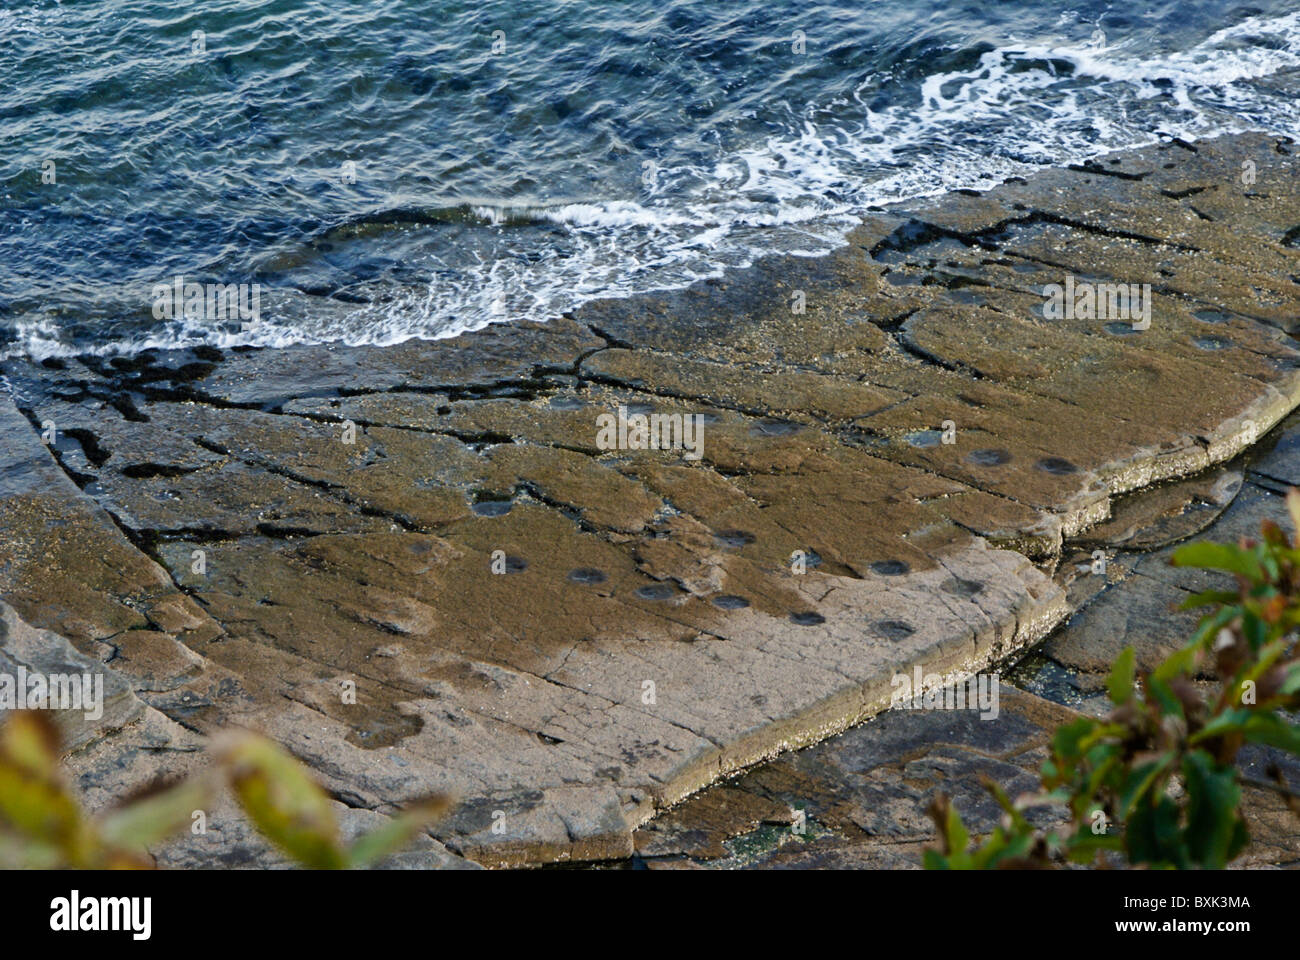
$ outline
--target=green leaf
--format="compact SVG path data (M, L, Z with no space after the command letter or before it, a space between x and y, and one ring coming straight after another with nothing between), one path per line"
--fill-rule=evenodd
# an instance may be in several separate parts
M1209 590L1193 594L1179 605L1177 609L1188 610L1206 606L1229 604L1233 604L1239 599L1239 595L1235 592L1219 590Z
M1163 714L1178 717L1184 717L1182 701L1175 694L1164 678L1154 673L1147 678L1146 689L1148 697L1156 703Z
M1184 757L1183 768L1188 801L1185 840L1190 857L1200 866L1212 869L1222 869L1234 854L1243 825L1237 807L1242 793L1236 782L1237 772L1234 767L1216 765L1210 755L1195 749Z
M1100 724L1096 719L1084 717L1058 728L1052 740L1054 756L1067 762L1060 765L1066 768L1072 767L1085 750L1084 742L1095 733Z
M1246 722L1243 731L1245 738L1251 742L1263 744L1285 750L1293 754L1300 755L1300 725L1288 721L1281 714L1253 711Z
M1197 745L1208 739L1234 734L1245 734L1254 715L1252 711L1243 707L1226 709L1214 716L1196 733L1189 737L1188 744Z
M364 868L383 858L409 842L414 836L443 815L450 806L450 799L444 796L436 796L414 803L382 825L357 838L348 852L348 866L356 868Z
M1242 617L1242 632L1248 643L1252 652L1258 652L1262 646L1266 643L1268 635L1268 625L1252 610L1248 608L1243 608Z
M1191 638L1184 647L1184 651L1210 646L1216 639L1220 630L1229 625L1241 615L1242 609L1239 605L1230 605L1214 613L1205 615L1200 621L1196 630ZM1168 674L1167 667L1163 673Z
M1174 761L1173 753L1165 752L1152 761L1137 765L1130 769L1125 779L1119 795L1119 813L1121 818L1126 820L1131 816L1134 806L1143 799L1154 782Z
M1209 569L1217 569L1239 574L1254 582L1264 579L1264 573L1257 558L1252 552L1233 545L1206 541L1201 541L1184 545L1175 550L1170 561L1173 565Z
M1169 797L1162 794L1138 803L1126 824L1125 843L1130 864L1147 864L1151 866L1189 868L1190 862L1182 842L1178 823L1179 809Z
M0 727L0 827L8 826L14 833L36 844L60 849L65 865L87 867L94 865L98 845L90 825L59 766L60 749L58 732L47 711L14 711Z
M1099 834L1094 834L1089 824L1085 824L1066 840L1066 855L1072 862L1084 864L1091 863L1100 851L1122 851L1124 844L1124 837L1118 832L1110 832Z
M1300 660L1289 664L1286 668L1285 678L1280 688L1279 692L1284 695L1290 695L1300 691Z
M346 866L346 859L338 841L338 828L329 797L308 775L302 765L271 741L250 732L225 733L215 751L231 782L232 787L242 807L263 834L302 865L314 869L340 869Z
M1191 643L1172 654L1152 671L1150 677L1160 682L1167 682L1175 676L1189 675L1193 670L1199 650L1199 643Z
M1127 646L1121 653L1116 660L1109 677L1108 684L1108 695L1113 704L1120 705L1126 703L1134 696L1134 685L1136 669L1136 656L1135 649L1131 646Z
M950 806L947 813L945 832L947 847L951 854L958 854L965 851L969 843L969 832L965 827L959 814L954 806Z
M208 795L207 784L197 780L187 780L106 813L100 820L100 835L108 845L141 854L191 823L193 812L206 806Z
M925 870L952 870L953 868L947 857L935 850L928 849L923 852L923 865Z

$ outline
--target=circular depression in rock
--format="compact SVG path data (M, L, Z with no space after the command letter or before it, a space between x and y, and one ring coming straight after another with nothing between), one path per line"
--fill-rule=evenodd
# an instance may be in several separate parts
M586 401L579 397L571 395L562 395L551 398L549 404L550 408L563 411L570 411L579 410L587 406Z
M568 573L567 578L572 582L587 585L592 585L604 583L607 579L606 574L601 570L594 568L576 568Z
M723 530L715 533L715 540L722 548L737 550L756 541L754 534L741 530Z
M804 555L803 560L804 566L808 568L819 567L823 562L822 556L815 550L809 548L802 551Z
M884 638L893 641L901 641L914 633L916 628L904 621L891 619L876 622L873 626L875 631Z
M1210 351L1217 351L1227 349L1233 346L1233 341L1225 337L1213 335L1208 335L1195 338L1193 342L1199 349Z
M903 439L913 447L924 448L937 447L942 443L942 431L927 429L906 434Z
M803 424L779 420L764 420L754 425L750 431L751 435L772 437L787 436L798 432L803 428Z
M499 517L509 513L513 506L513 500L485 500L474 503L471 507L472 513L484 517Z
M1035 466L1040 470L1053 475L1069 475L1078 472L1077 466L1062 457L1047 457L1038 460Z
M1205 309L1192 312L1193 316L1197 319L1207 323L1218 324L1226 323L1231 319L1231 315L1223 311L1214 309Z
M811 626L823 624L826 620L823 616L817 613L809 611L791 613L789 618L794 624L805 626Z
M527 569L528 563L522 558L514 556L507 556L505 559L505 570L507 574L520 573Z
M1009 451L1001 448L983 448L972 451L966 458L969 463L979 466L998 466L1007 464L1013 459Z
M941 589L948 593L970 598L984 589L984 584L974 581L958 577L953 577L941 584Z
M726 610L736 610L746 608L750 606L750 602L746 599L742 597L734 595L722 595L713 598L712 602L716 607Z
M874 573L885 576L899 576L910 572L910 566L903 560L889 560L873 562L869 567Z
M675 587L671 584L665 583L656 583L640 587L636 590L636 594L639 598L647 600L665 600L670 599L676 595L677 591Z
M1106 324L1104 328L1107 332L1117 336L1125 336L1134 335L1141 331L1136 330L1131 323L1120 321L1113 321Z

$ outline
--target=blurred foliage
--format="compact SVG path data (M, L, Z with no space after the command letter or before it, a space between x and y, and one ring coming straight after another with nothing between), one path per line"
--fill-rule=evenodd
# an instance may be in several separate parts
M1300 707L1300 665L1294 635L1300 620L1300 539L1266 520L1258 540L1244 538L1236 545L1198 541L1175 550L1173 565L1228 572L1236 579L1236 590L1209 590L1190 596L1181 609L1209 608L1188 643L1149 673L1138 675L1134 650L1127 647L1112 667L1107 692L1113 708L1105 719L1082 717L1057 729L1041 771L1042 791L1012 801L994 782L984 781L1004 814L994 832L974 847L962 819L947 797L939 794L929 810L939 832L939 849L925 852L926 869L1042 868L1071 863L1182 869L1221 868L1243 852L1250 838L1239 808L1242 792L1236 756L1245 744L1262 744L1300 756L1300 727L1283 713ZM1035 830L1024 814L1039 805L1068 808L1070 825L1066 831ZM1300 804L1275 768L1274 783L1260 782L1284 796L1290 809L1300 816ZM1294 529L1300 530L1300 493L1293 489L1286 498ZM1212 674L1219 682L1217 696L1206 697L1194 681Z
M248 818L268 839L300 866L317 869L365 868L399 849L448 810L450 800L438 795L416 803L349 845L342 841L331 798L299 762L271 740L244 730L224 733L213 742L213 765L198 775L123 799L118 805L93 817L84 810L60 764L60 737L50 715L44 711L16 711L0 727L0 868L151 868L154 864L148 849L189 826L223 784L229 786Z

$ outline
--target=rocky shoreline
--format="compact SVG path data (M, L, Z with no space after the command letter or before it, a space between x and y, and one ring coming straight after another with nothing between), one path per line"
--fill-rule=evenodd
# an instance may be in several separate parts
M376 348L192 351L4 365L0 413L0 597L26 625L53 631L126 683L140 707L85 735L70 761L97 801L199 761L205 735L233 723L263 729L309 763L358 824L435 790L455 793L460 806L411 865L617 860L635 853L637 828L699 790L774 755L837 735L888 707L894 673L983 670L1042 640L1096 589L1062 574L1064 555L1099 528L1109 540L1147 528L1114 509L1120 494L1203 472L1249 448L1300 403L1300 176L1296 145L1259 134L1175 142L873 214L826 258L775 257L677 293L594 303L554 323L490 327L449 340ZM704 417L702 459L671 450L601 449L596 417L616 410ZM1150 327L1089 316L1044 320L1044 286L1069 282L1150 284ZM164 865L265 864L267 855L228 814L226 830L158 852Z

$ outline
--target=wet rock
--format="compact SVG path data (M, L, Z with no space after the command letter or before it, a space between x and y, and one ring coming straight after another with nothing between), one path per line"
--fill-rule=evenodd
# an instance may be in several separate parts
M1221 469L1191 479L1158 486L1116 501L1109 520L1090 528L1076 541L1079 546L1151 550L1194 536L1209 527L1229 505L1241 489L1243 475L1239 470Z
M636 832L637 851L644 857L688 857L705 865L810 868L838 867L919 868L924 847L933 841L933 827L925 808L940 789L951 797L973 833L988 832L1001 815L979 778L990 775L1013 795L1037 787L1037 770L1055 726L1076 716L1069 710L1002 684L997 720L983 720L972 710L894 710L821 744L777 759L723 785L704 791ZM1064 821L1064 811L1041 810L1035 815L1044 826Z
M1266 137L1244 136L1185 157L1162 147L1119 158L1145 175L1137 181L1076 169L870 216L827 258L775 257L679 291L588 304L565 320L489 327L449 340L357 349L330 345L196 358L187 352L117 366L86 357L54 372L9 360L3 370L18 402L0 401L0 592L30 624L58 630L87 654L106 658L159 714L202 735L235 722L264 729L308 762L340 797L383 813L433 789L456 793L462 806L435 834L448 849L489 865L630 856L637 827L715 780L873 717L889 703L892 673L916 662L938 672L982 669L1040 641L1093 587L1048 578L1065 540L1109 521L1097 537L1158 548L1231 499L1229 487L1194 488L1132 518L1118 494L1202 471L1247 447L1300 400L1300 362L1287 334L1297 303L1297 253L1280 242L1295 170ZM901 818L896 850L924 839L912 805L941 780L973 785L977 771L1020 777L1021 748L999 741L983 754L952 743L993 733L933 728L944 744L895 762L871 804L809 812L828 831L885 831L884 816ZM1161 279L1150 328L1120 337L1100 322L1045 320L1042 289L1059 263L1076 265L1079 278ZM637 415L702 417L699 450L600 443L597 418L620 408ZM1277 177L1274 205L1206 189L1223 221L1205 221L1176 193L1215 178L1227 184L1248 155ZM1135 562L1132 580L1152 597L1187 587L1154 552ZM1220 525L1249 527L1256 499L1249 490L1224 510ZM35 428L47 418L64 425L64 439L47 449ZM1092 640L1067 655L1089 671L1098 655Z
M636 853L645 858L685 854L698 859L715 859L730 855L724 841L753 830L761 824L789 825L793 820L793 811L787 806L743 790L721 786L701 794L639 829L634 836Z
M1185 590L1139 573L1111 586L1063 625L1043 646L1044 654L1077 674L1076 684L1086 693L1102 690L1114 661L1126 646L1135 646L1139 670L1150 670L1182 646L1195 630L1200 615L1194 611L1177 611L1177 606L1189 596Z

